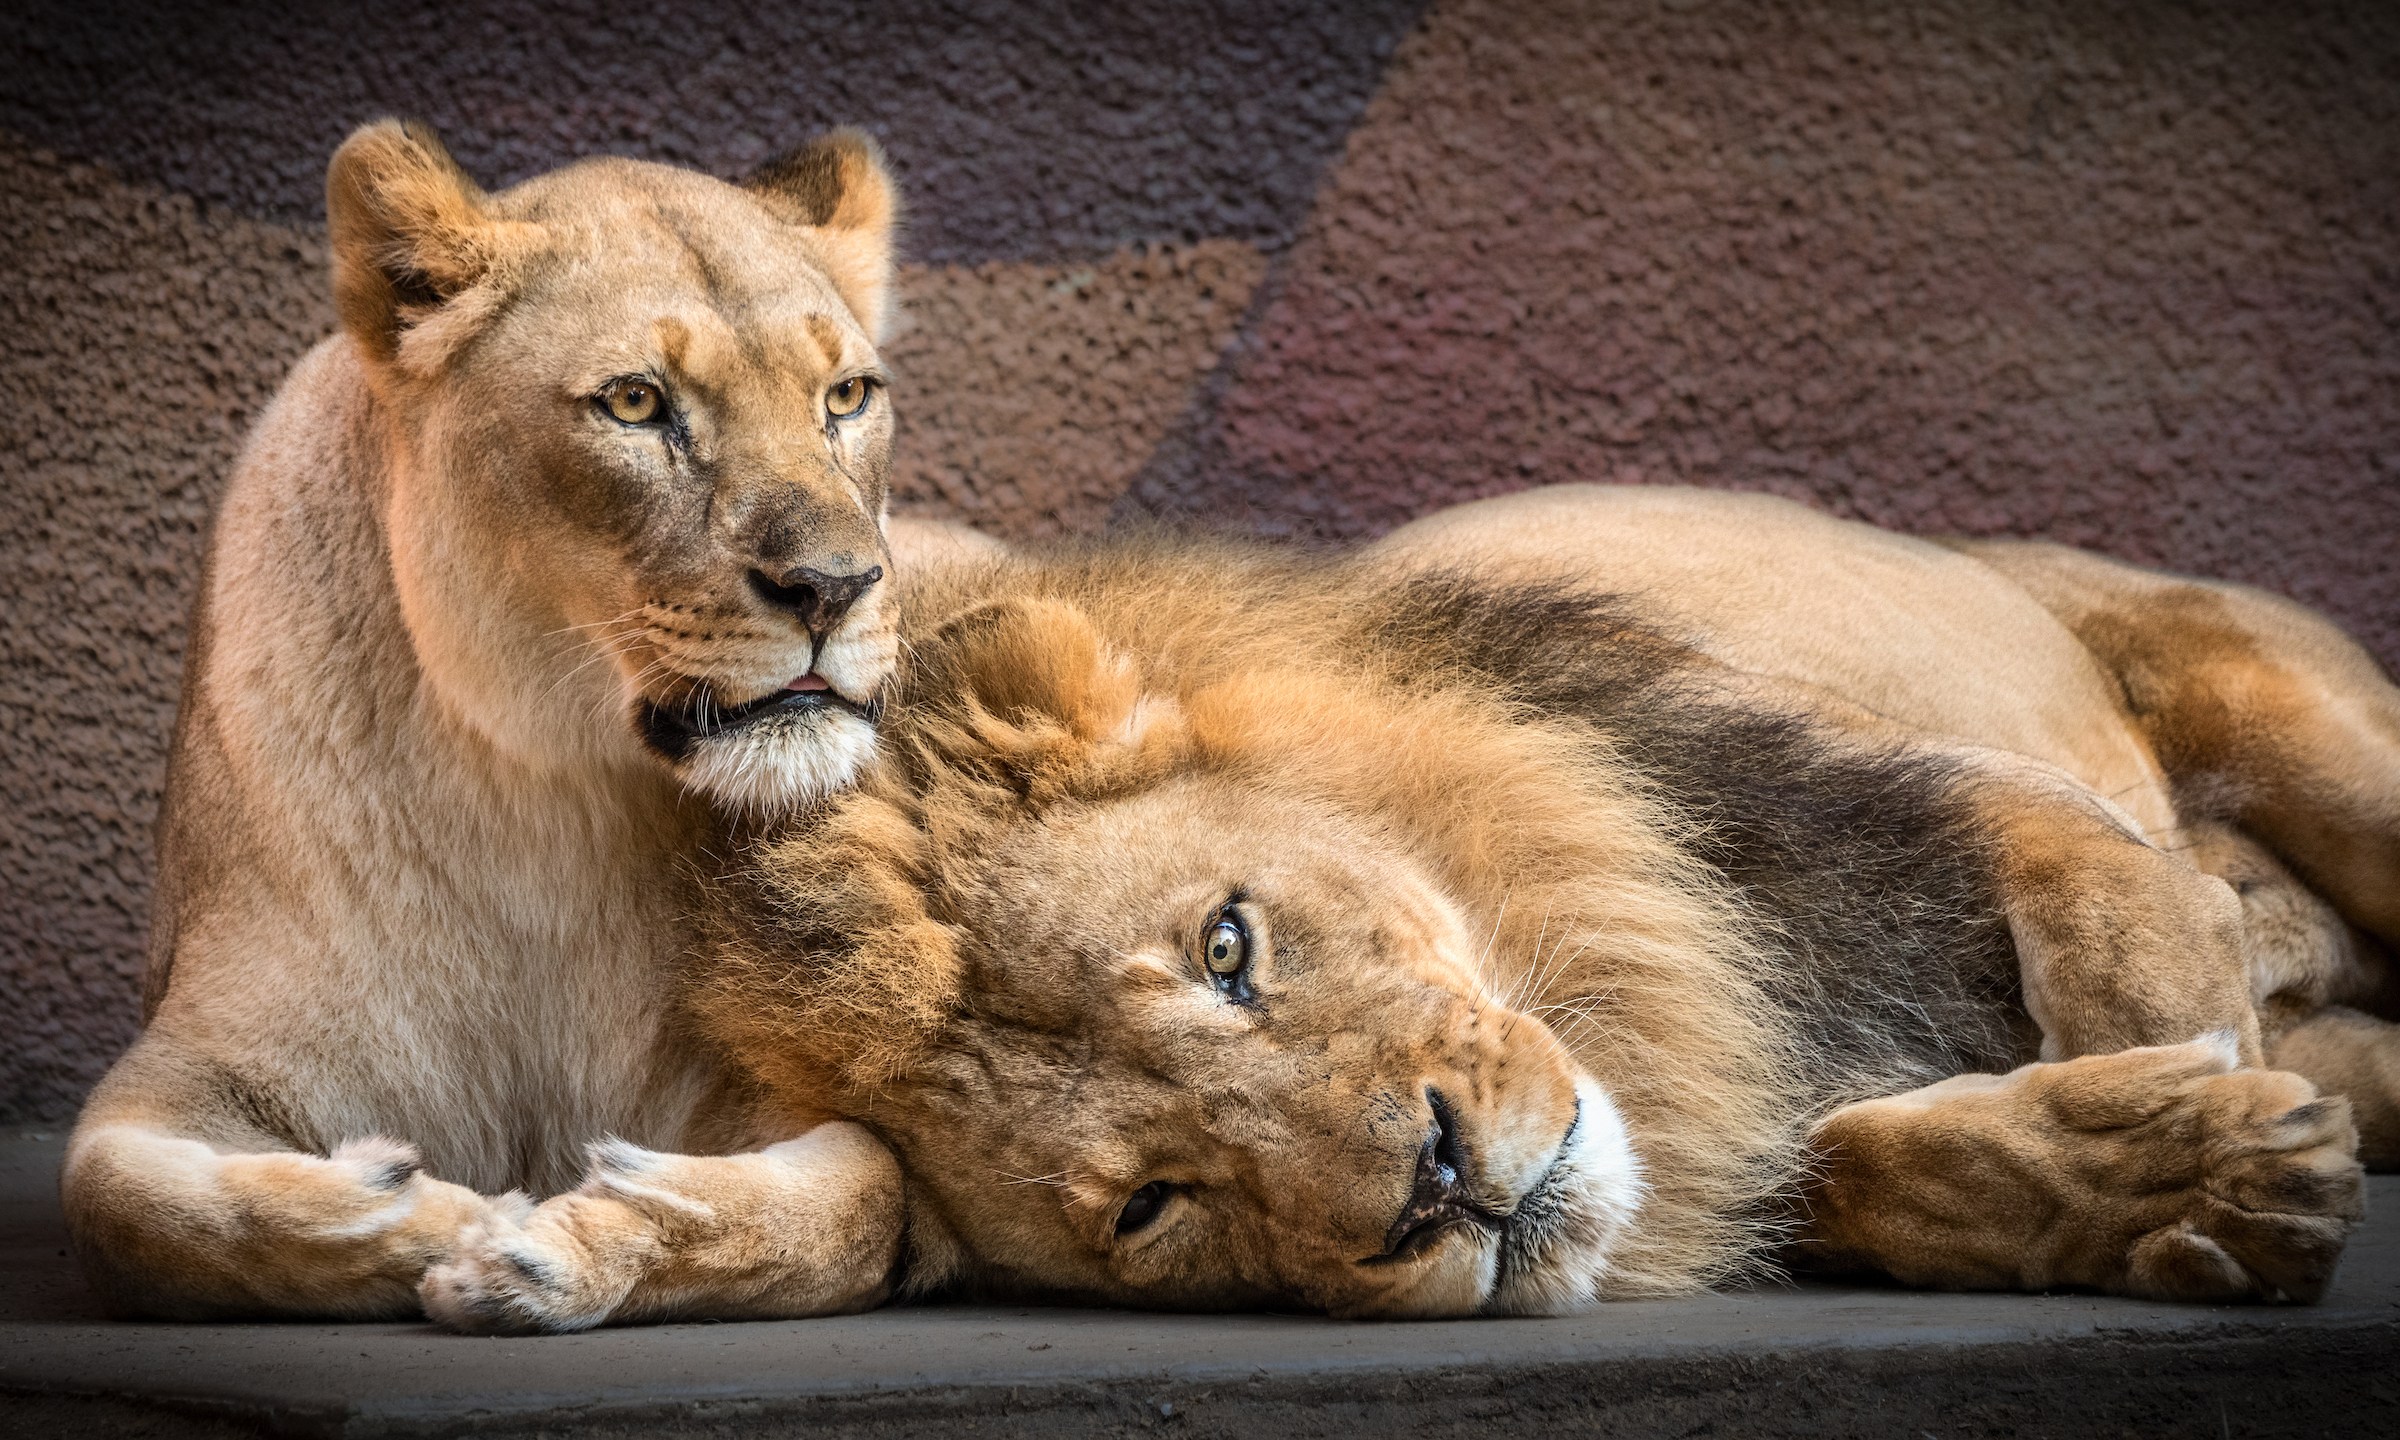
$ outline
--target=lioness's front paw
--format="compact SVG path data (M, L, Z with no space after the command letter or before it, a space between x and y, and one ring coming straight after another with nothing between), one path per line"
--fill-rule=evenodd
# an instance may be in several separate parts
M106 1124L83 1131L69 1155L65 1183L96 1285L114 1309L157 1318L201 1319L264 1314L400 1319L415 1312L421 1278L480 1226L524 1213L522 1196L489 1197L426 1174L414 1147L380 1135L351 1139L324 1155L288 1150L224 1152L207 1143L130 1124Z
M654 1152L613 1139L590 1148L591 1166L580 1189L545 1202L520 1223L491 1225L425 1277L420 1298L429 1316L456 1329L477 1333L567 1332L605 1323L695 1317L793 1317L859 1309L883 1298L900 1241L900 1171L889 1150L856 1124L830 1123L761 1151L735 1156L701 1157Z
M608 1205L579 1192L551 1198L519 1221L500 1220L472 1230L447 1260L428 1270L419 1288L420 1301L431 1320L470 1334L566 1333L604 1324L635 1283L641 1268L626 1257L594 1252L578 1232L593 1231L600 1240L627 1239L640 1243L622 1216L588 1213Z
M471 1237L450 1262L429 1271L420 1290L425 1310L434 1320L467 1333L562 1333L592 1328L615 1318L644 1276L668 1262L673 1251L688 1248L716 1213L703 1195L714 1172L743 1164L742 1159L678 1157L610 1138L587 1147L589 1167L578 1190L549 1199L517 1223L487 1226Z
M2352 1226L2363 1213L2363 1174L2347 1101L2319 1094L2305 1078L2285 1072L2234 1068L2228 1047L2205 1040L2039 1067L2038 1089L2070 1135L2063 1144L2070 1162L2085 1172L2102 1209L2116 1211L2126 1234L2120 1272L2106 1287L2150 1298L2192 1301L2263 1299L2313 1302L2324 1294Z

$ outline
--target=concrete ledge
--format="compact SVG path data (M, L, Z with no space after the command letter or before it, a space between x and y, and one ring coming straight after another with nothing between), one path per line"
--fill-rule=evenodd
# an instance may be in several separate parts
M68 1260L54 1197L57 1137L23 1133L0 1142L0 1434L124 1435L905 1435L1328 1434L1428 1435L1769 1433L1803 1435L2400 1435L2400 1178L2381 1178L2332 1297L2310 1309L2170 1307L2087 1296L1977 1296L1818 1286L1619 1306L1579 1319L1360 1325L1271 1316L1189 1317L1046 1309L915 1308L816 1322L665 1326L530 1340L464 1339L417 1325L121 1325L100 1319Z

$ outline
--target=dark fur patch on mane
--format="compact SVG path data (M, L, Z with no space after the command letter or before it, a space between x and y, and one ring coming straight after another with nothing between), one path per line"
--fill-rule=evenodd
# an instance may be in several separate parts
M1688 828L1684 841L1732 884L1790 962L1767 989L1795 1012L1816 1053L1820 1104L1911 1087L1961 1071L2007 1068L2030 1057L2033 1031L2023 1011L2016 959L1985 856L1986 842L1959 795L1960 771L1938 752L1864 746L1800 711L1737 702L1708 683L1709 660L1640 616L1628 599L1556 583L1495 587L1470 575L1435 572L1396 585L1365 623L1377 645L1405 655L1416 674L1473 674L1524 707L1586 721L1649 782Z

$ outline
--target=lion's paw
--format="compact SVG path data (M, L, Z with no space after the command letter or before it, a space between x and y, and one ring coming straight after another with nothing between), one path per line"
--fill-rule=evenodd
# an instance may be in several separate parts
M2114 1288L2149 1298L2189 1301L2272 1300L2312 1302L2323 1296L2352 1226L2363 1214L2363 1174L2347 1101L2320 1095L2306 1079L2286 1072L2234 1068L2229 1047L2211 1037L2185 1045L2132 1051L2049 1067L2052 1110L2103 1162L2100 1168L2132 1231Z

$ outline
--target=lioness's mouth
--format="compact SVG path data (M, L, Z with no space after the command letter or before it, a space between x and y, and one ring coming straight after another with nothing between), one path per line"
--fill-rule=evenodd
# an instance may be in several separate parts
M848 699L812 673L754 700L730 706L717 702L706 683L697 684L679 701L671 704L647 699L642 703L640 720L645 739L653 748L672 761L681 761L695 746L765 725L779 718L797 718L833 711L848 712L871 726L878 722L884 705L880 694L862 703Z

